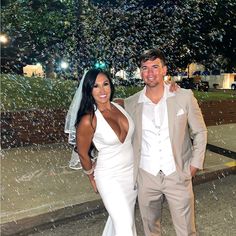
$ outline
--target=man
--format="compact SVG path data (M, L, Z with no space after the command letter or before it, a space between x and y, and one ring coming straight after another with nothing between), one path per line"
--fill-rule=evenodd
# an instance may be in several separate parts
M138 200L143 223L146 236L157 236L161 235L161 212L163 200L166 199L168 203L177 236L196 235L194 216L194 198L191 179L196 173L198 169L202 169L204 158L207 139L207 130L198 104L191 90L179 89L174 93L170 92L168 87L164 82L164 77L168 71L163 53L157 49L152 49L145 52L140 58L140 70L141 76L146 85L143 90L128 98L124 102L125 108L133 118L136 128L133 141L135 162L134 165L134 179L138 186Z

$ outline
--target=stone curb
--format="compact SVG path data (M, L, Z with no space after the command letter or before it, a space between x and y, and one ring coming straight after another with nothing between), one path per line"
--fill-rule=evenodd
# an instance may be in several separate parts
M64 224L70 221L82 219L90 216L96 214L101 213L106 211L101 199L96 200L74 205L59 209L49 212L35 216L18 220L6 223L0 225L1 229L1 236L22 236L27 235L31 233L37 232L38 230L48 228L62 224ZM202 173L196 176L193 180L193 185L196 185L208 182L217 179L223 178L227 176L232 174L236 174L236 168L234 165L233 167L229 167L209 172Z
M18 235L27 235L36 231L42 228L48 228L53 225L57 225L63 223L73 220L82 219L90 215L99 213L105 211L104 204L103 206L102 200L95 200L91 201L66 207L42 214L27 218L25 218L15 221L8 222L1 225L1 236Z

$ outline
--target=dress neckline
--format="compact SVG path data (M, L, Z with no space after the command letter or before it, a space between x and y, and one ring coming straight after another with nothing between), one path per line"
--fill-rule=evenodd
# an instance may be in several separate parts
M121 107L119 107L119 105L113 102L111 102L125 117L127 120L128 124L128 128L124 141L122 142L115 131L113 129L105 118L100 110L98 108L97 110L100 114L105 122L110 128L115 135L118 140L121 144L124 144L126 142L129 132L130 128L130 124L128 116L124 113L126 112L122 112Z

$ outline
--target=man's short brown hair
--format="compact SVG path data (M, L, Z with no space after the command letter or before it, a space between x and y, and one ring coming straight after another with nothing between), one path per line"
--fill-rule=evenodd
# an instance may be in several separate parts
M144 51L141 55L139 59L139 65L138 65L140 68L142 63L147 61L150 60L152 61L157 59L158 57L161 61L163 66L167 65L166 64L166 60L164 55L162 51L158 49L151 49Z

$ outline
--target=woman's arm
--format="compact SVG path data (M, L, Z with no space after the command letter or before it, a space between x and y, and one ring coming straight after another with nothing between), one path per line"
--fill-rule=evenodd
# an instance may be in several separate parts
M94 127L91 121L91 115L87 115L83 116L79 124L76 129L76 137L77 151L84 171L88 176L93 188L96 193L97 189L96 184L94 178L94 174L93 169L94 171L94 166L89 155L89 149L91 145L94 133ZM94 116L93 122L95 122L95 118Z

